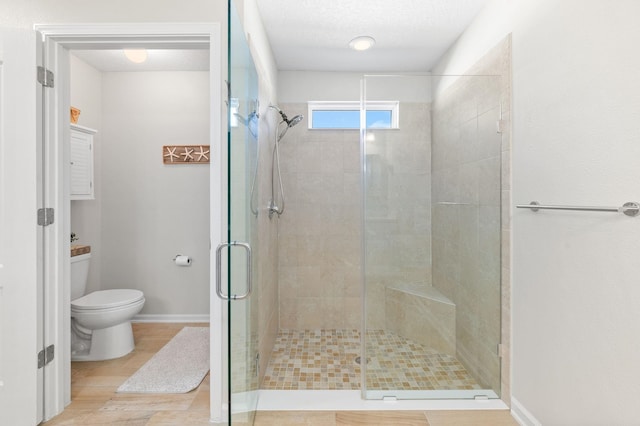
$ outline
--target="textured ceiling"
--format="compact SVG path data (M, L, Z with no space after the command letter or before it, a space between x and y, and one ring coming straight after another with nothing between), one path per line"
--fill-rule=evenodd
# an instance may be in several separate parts
M279 70L351 71L374 72L395 71L429 71L489 0L256 0ZM149 60L142 64L133 64L126 59L121 50L73 50L74 54L101 71L195 71L208 70L209 59L207 50L158 50L149 50ZM348 48L349 41L359 35L368 35L376 39L376 45L370 51L358 52Z
M489 0L256 0L279 68L283 70L385 71L429 71L441 56L471 22ZM348 47L349 40L361 35L369 35L377 40L373 49L363 52L352 51Z

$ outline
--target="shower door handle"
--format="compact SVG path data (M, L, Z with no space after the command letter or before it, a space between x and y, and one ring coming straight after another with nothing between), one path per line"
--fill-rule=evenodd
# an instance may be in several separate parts
M224 300L241 300L249 297L252 291L252 253L250 245L243 242L233 241L231 242L224 242L218 245L216 249L216 293L218 297ZM234 246L239 246L245 249L246 253L246 260L247 264L246 269L246 277L247 283L246 292L240 295L234 294L235 295L224 294L222 288L222 250L227 247L231 248Z

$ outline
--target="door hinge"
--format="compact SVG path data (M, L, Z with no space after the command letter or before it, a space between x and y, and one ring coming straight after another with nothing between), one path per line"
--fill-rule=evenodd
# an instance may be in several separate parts
M37 81L45 87L54 87L54 75L52 71L48 70L41 66L37 66Z
M501 119L500 119L496 121L496 133L501 134L503 133L505 125L505 121Z
M497 356L500 358L504 357L503 356L503 345L501 344L497 344Z
M53 208L40 208L37 212L37 221L38 225L42 226L46 226L50 225L54 223L54 217L55 217Z
M46 348L42 350L39 352L37 357L38 361L38 369L42 368L48 364L54 359L55 355L55 345L51 345Z

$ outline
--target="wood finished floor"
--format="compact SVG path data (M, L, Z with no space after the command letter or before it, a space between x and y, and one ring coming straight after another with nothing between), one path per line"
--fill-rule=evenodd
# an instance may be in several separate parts
M269 412L263 411L256 414L255 426L295 426L299 425L312 426L354 426L365 425L388 426L518 426L508 411L493 411L340 411L334 412L330 411L316 412Z
M161 395L157 394L117 394L116 389L185 326L208 326L208 324L133 324L136 347L132 353L119 359L99 362L72 363L71 391L72 401L62 414L45 423L46 426L61 425L121 425L142 426L165 425L186 426L209 425L209 375L196 390L186 394ZM425 426L512 426L517 424L507 411L324 411L320 412L300 411L278 412L265 411L256 413L255 426L284 426L305 425L329 426L362 425Z

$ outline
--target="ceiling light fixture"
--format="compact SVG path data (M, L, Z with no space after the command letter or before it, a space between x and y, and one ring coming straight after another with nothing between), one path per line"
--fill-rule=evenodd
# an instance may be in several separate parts
M369 36L360 36L353 39L349 42L349 47L354 50L360 51L364 51L369 49L375 45L375 39Z
M134 63L142 63L146 61L148 57L148 54L146 49L124 49L124 53L128 60L129 60Z

